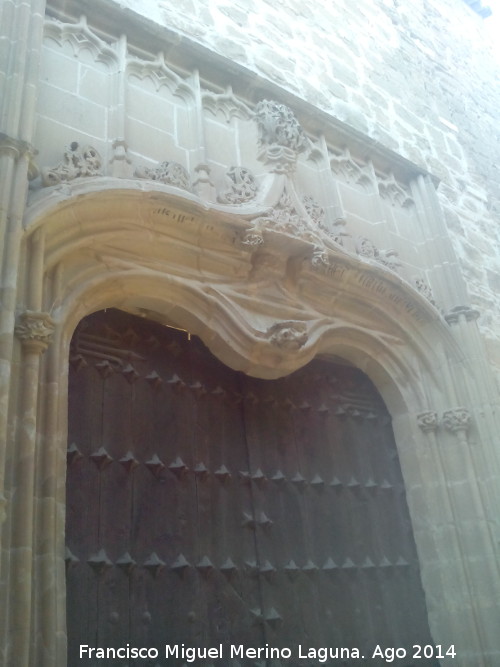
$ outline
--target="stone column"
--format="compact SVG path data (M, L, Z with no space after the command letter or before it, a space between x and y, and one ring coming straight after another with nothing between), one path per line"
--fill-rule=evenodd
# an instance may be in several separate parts
M34 550L33 546L34 528L34 511L35 499L34 488L36 457L37 426L37 409L40 363L40 357L51 341L55 326L48 313L27 311L20 316L15 332L22 344L22 356L19 393L20 397L19 416L15 454L13 458L13 487L11 495L11 528L9 582L8 654L6 664L10 667L27 667L30 663L30 648L32 644L32 602Z

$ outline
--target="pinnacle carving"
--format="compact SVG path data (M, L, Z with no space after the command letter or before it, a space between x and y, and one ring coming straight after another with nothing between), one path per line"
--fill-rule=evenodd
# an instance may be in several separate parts
M43 186L52 186L64 182L68 182L80 177L102 176L102 159L97 150L91 146L82 146L76 141L70 144L65 150L62 161L56 166L51 168L43 168L41 174Z
M48 313L31 311L26 311L19 315L17 324L15 328L15 333L27 350L40 353L44 352L53 339L53 335L55 330L55 323Z
M294 115L291 109L287 106L274 101L263 100L255 107L255 118L257 123L259 139L259 148L258 159L264 163L271 165L271 170L277 173L292 173L295 169L296 161L299 154L311 148L310 142Z

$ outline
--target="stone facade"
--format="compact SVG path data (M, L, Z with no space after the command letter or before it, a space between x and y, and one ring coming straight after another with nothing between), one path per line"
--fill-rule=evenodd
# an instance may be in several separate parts
M264 379L286 375L320 354L335 354L359 366L375 382L392 415L435 643L456 645L457 657L442 664L493 667L500 661L498 552L500 495L499 394L494 368L500 368L500 263L498 167L498 66L487 57L480 18L461 0L403 3L382 0L324 3L285 1L76 2L4 0L1 6L0 145L2 269L0 331L0 485L3 515L1 589L6 604L0 611L0 664L19 667L65 665L64 525L68 347L74 327L88 313L111 306L179 326L199 335L225 364Z

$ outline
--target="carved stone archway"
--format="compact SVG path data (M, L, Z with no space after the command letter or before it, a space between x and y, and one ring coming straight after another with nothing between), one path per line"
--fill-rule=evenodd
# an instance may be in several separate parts
M67 364L71 337L78 322L87 314L111 306L192 331L228 366L260 378L278 378L299 368L318 355L336 355L351 361L369 376L383 396L391 414L413 524L433 638L444 647L455 643L458 659L448 664L468 666L468 655L479 656L494 642L490 610L495 606L495 585L483 591L484 571L496 582L496 561L488 516L495 503L478 481L488 466L471 450L471 441L485 441L495 428L491 417L475 425L467 408L474 386L468 381L472 368L424 282L413 284L397 273L393 254L378 250L368 238L349 238L343 219L327 225L320 205L299 195L293 176L297 158L308 149L308 139L280 104L264 103L256 112L261 134L259 159L269 168L257 184L244 168L229 169L227 189L214 198L208 174L199 166L196 193L180 169L168 163L130 179L99 176L95 152L71 145L61 166L43 173L51 187L35 194L26 213L20 276L16 389L20 404L9 462L17 486L10 510L9 665L65 666L64 491L67 426ZM468 557L470 539L482 540L483 561ZM474 312L464 309L452 313L458 327L474 319ZM454 484L458 470L466 470L467 486ZM402 198L401 188L393 181L384 184ZM417 192L425 192L425 177L418 176ZM292 130L282 133L284 117Z

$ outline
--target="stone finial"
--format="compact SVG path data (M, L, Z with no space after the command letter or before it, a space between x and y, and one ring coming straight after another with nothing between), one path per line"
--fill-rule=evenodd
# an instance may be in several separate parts
M102 158L96 149L91 146L85 146L81 147L79 143L75 141L70 144L66 149L63 156L63 160L55 167L42 169L42 173L41 177L43 186L51 186L56 185L62 182L69 182L79 177L98 176L102 175Z
M306 343L308 338L307 329L307 325L303 322L286 321L273 324L267 331L267 335L271 344L284 350L291 351L295 351L299 349Z
M459 323L461 316L466 320L464 321L470 322L476 320L480 315L479 311L469 306L456 306L444 315L446 322L451 325Z
M17 324L15 328L15 333L27 350L41 353L44 352L52 341L55 328L55 323L48 313L31 311L26 311L19 315Z
M257 123L259 135L259 148L258 159L264 163L272 165L272 171L279 173L289 173L295 170L297 156L310 148L310 142L291 109L285 105L274 101L263 100L255 107L255 118Z
M426 411L417 415L417 423L420 429L425 433L433 432L437 430L438 424L438 417L437 412L433 411Z
M469 429L471 421L471 416L468 410L463 407L457 407L444 412L442 422L446 429L457 436L461 442L466 442L466 434Z

